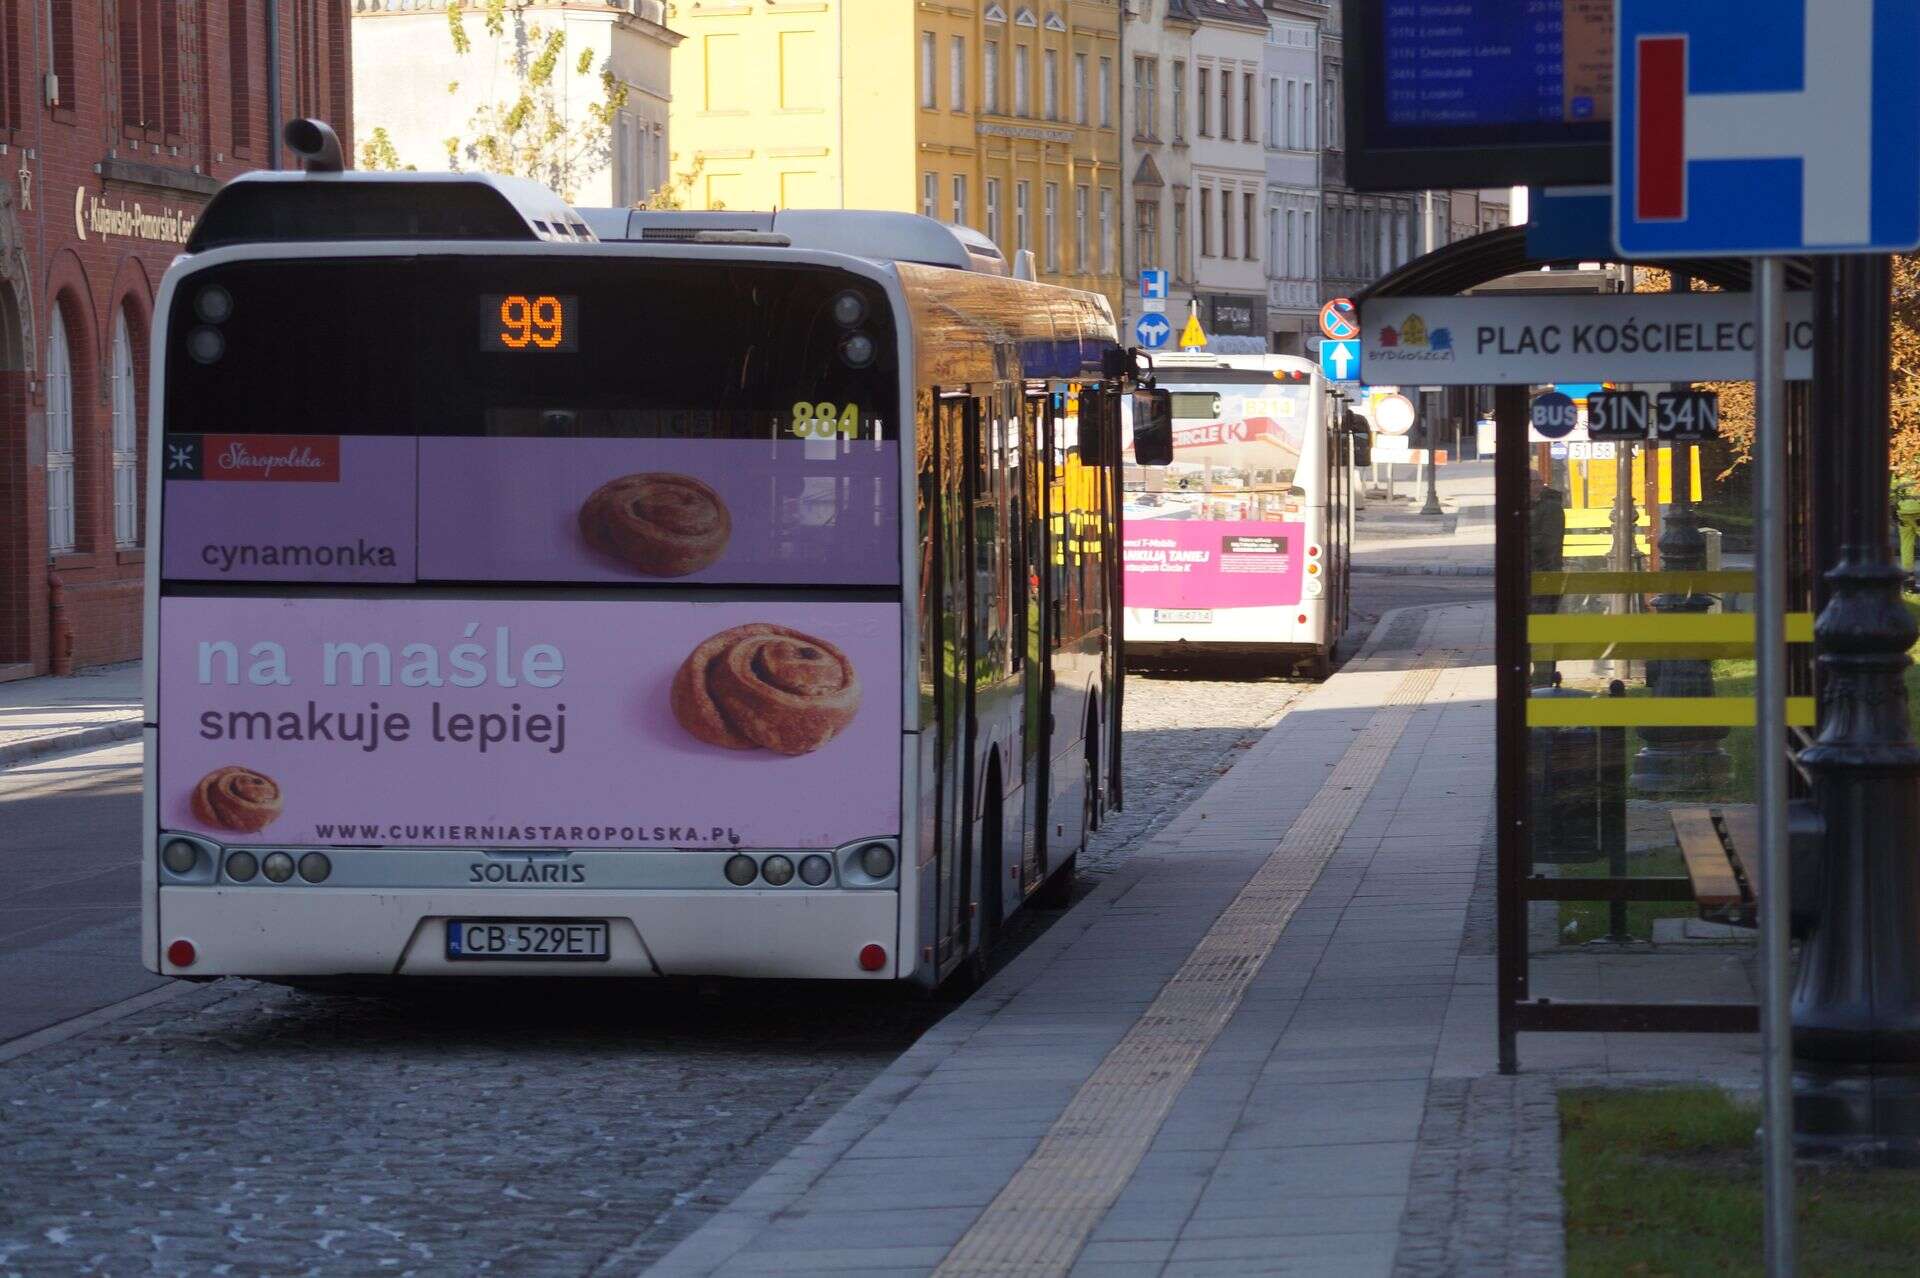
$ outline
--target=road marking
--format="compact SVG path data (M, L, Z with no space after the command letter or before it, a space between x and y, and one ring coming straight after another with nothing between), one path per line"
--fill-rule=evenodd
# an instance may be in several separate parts
M1445 655L1420 649L1421 664L1406 674L1371 717L1277 847L1232 901L1140 1018L1082 1085L1031 1156L944 1259L935 1275L1064 1275L1072 1267L1087 1238L1123 1190L1200 1059L1233 1015L1252 980L1357 815L1414 713L1423 705L1445 665Z
M44 1047L59 1043L134 1013L181 996L199 987L198 983L170 979L165 985L27 1034L0 1045L0 1065Z

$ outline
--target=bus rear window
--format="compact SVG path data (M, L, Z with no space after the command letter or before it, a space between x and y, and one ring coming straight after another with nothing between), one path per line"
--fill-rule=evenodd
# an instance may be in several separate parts
M235 264L192 275L176 296L169 329L166 411L168 432L307 435L512 436L733 439L896 438L896 345L891 311L875 283L826 268L602 257L508 256L467 259L331 259Z

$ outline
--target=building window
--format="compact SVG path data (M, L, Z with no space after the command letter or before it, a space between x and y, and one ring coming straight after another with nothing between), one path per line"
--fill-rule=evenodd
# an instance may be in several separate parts
M1030 116L1030 51L1025 45L1015 45L1014 50L1014 65L1013 69L1014 81L1013 92L1014 114L1021 117Z
M1267 118L1267 143L1270 148L1277 148L1286 145L1285 119L1281 107L1281 80L1277 77L1270 77L1268 83ZM1287 81L1287 92L1292 93L1292 81Z
M1112 58L1102 57L1099 61L1099 124L1102 129L1109 129L1113 127L1112 105L1112 85L1113 75Z
M253 141L252 110L254 105L250 83L251 20L251 0L228 0L228 72L230 87L232 148L241 154L250 149Z
M1051 49L1043 50L1043 106L1045 119L1057 121L1061 119L1060 108L1059 58L1058 51Z
M1135 224L1136 236L1136 264L1141 271L1157 268L1160 264L1159 221L1159 203L1157 199L1137 199Z
M989 40L984 43L983 62L983 91L987 113L1000 114L1002 109L1000 85L1000 47L998 41Z
M923 177L922 204L921 212L924 217L937 218L938 176L933 172L924 172Z
M1242 78L1242 141L1257 142L1256 77L1252 72L1244 72Z
M1340 149L1342 145L1341 112L1341 67L1331 63L1325 70L1326 78L1324 87L1325 99L1323 114L1323 128L1326 140L1325 144L1328 149Z
M178 0L121 0L118 12L117 44L122 128L126 133L156 140L179 132L179 96L182 77L179 72L179 39L180 17ZM76 99L63 83L62 101L70 104ZM72 7L56 3L52 9Z
M1157 139L1157 65L1154 59L1137 56L1134 60L1135 137L1143 139Z
M1190 275L1187 257L1187 218L1188 210L1185 192L1175 191L1172 207L1173 274L1176 280L1185 280Z
M920 104L923 109L935 109L937 101L937 39L935 33L923 31L921 35L920 64L921 79Z
M112 411L112 462L115 540L118 546L134 546L140 543L138 486L138 408L133 347L123 309L116 315L112 339L110 373L110 399Z
M1015 202L1015 219L1016 251L1027 250L1031 247L1029 233L1029 202L1030 182L1025 180L1016 181Z
M1100 273L1104 275L1113 273L1114 231L1114 193L1104 187L1100 193L1099 224L1100 256Z
M1298 215L1296 210L1288 210L1285 215L1285 230L1281 248L1283 269L1276 273L1291 277L1298 278L1305 274L1298 233Z
M1181 61L1173 61L1170 68L1171 108L1172 115L1171 136L1175 142L1186 140L1186 64Z
M1257 231L1257 198L1254 192L1242 192L1243 211L1242 240L1243 255L1246 259L1257 261L1259 257Z
M1314 126L1314 89L1313 82L1309 80L1302 83L1300 102L1301 112L1300 149L1312 150L1319 145Z
M1058 214L1059 184L1050 182L1045 184L1044 193L1043 225L1044 237L1043 243L1044 269L1051 273L1059 271L1057 226Z
M57 105L70 112L81 99L77 76L77 47L74 29L74 3L51 3L46 6L50 25L50 42L52 69L58 85Z
M998 246L1001 241L1000 194L1001 184L998 178L987 178L985 184L985 230L988 237Z
M75 516L74 437L71 358L64 318L57 303L52 307L48 341L45 381L47 435L46 463L49 554L54 555L72 552L76 545Z
M1073 66L1074 122L1083 126L1089 124L1089 89L1088 58L1085 53L1075 53Z
M1197 94L1198 116L1196 132L1199 137L1211 137L1211 68L1203 66L1197 69Z
M966 108L966 83L967 73L966 42L964 36L953 36L950 43L949 74L950 79L949 94L949 108L955 112L964 112Z
M1089 230L1090 206L1090 188L1085 185L1078 185L1075 192L1075 261L1078 271L1083 274L1091 273Z
M1234 216L1232 192L1224 189L1220 192L1219 210L1220 214L1220 258L1229 259L1234 256L1233 245L1233 234Z
M1232 87L1233 73L1229 69L1222 67L1219 71L1218 79L1219 91L1219 137L1223 140L1231 140L1233 136L1232 107Z
M1317 261L1317 244L1314 238L1313 221L1313 211L1304 211L1302 216L1301 265L1299 273L1302 278L1312 281L1316 278L1318 268Z
M966 225L969 217L967 178L966 174L954 174L952 180L951 222L956 225Z
M1204 258L1213 256L1212 231L1213 227L1212 208L1213 189L1206 187L1200 187L1199 194L1200 242L1199 247L1200 256Z

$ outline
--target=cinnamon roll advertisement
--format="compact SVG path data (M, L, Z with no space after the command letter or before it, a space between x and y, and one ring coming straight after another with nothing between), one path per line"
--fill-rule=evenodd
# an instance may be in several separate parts
M421 579L727 583L800 583L822 585L891 585L899 582L898 444L890 442L845 442L584 438L421 438L419 568Z
M830 846L899 829L900 609L896 603L763 601L712 603L668 599L535 601L377 598L314 600L173 596L161 600L158 780L162 829L198 832L230 844L659 848Z

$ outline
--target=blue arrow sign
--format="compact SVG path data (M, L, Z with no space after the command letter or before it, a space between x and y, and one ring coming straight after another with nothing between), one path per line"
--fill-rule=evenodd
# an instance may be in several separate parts
M1824 0L1620 0L1616 14L1615 238L1623 256L1875 253L1906 250L1920 242L1920 78L1912 73L1920 42L1920 4Z
M1148 349L1157 349L1166 345L1173 333L1173 327L1163 314L1148 314L1143 316L1136 322L1136 337L1141 346Z
M1140 296L1147 300L1158 299L1163 300L1168 297L1169 279L1168 272L1163 269L1143 269L1140 273Z
M1359 376L1360 344L1357 339L1339 340L1328 340L1322 342L1319 349L1323 375L1331 380L1342 382L1357 381Z

